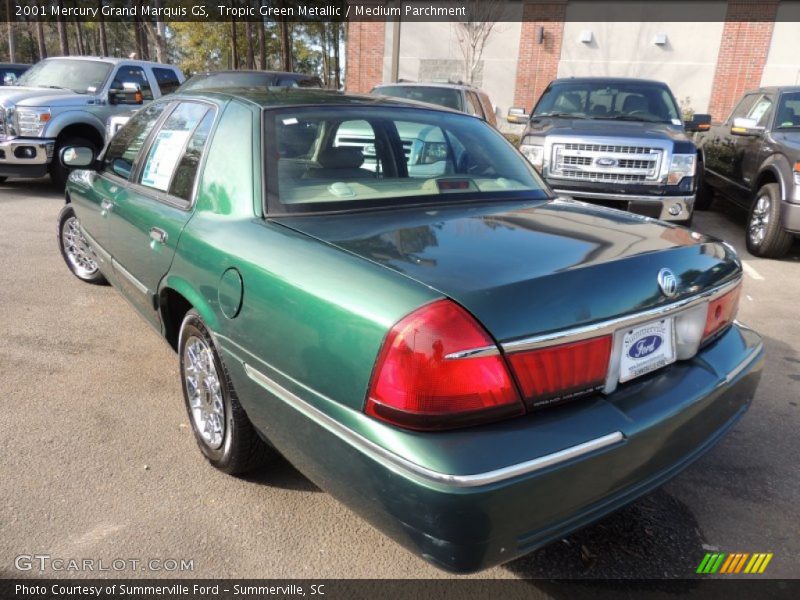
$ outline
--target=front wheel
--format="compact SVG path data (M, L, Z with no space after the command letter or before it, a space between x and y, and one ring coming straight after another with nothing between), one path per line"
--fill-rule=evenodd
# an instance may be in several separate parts
M58 241L61 254L70 271L79 279L88 283L102 285L108 283L98 268L95 255L80 229L80 224L72 206L68 203L61 211L58 218Z
M779 183L769 183L760 188L750 210L747 226L747 249L753 255L766 258L779 258L786 254L793 242L793 236L784 230L781 224L780 213L781 197Z
M179 341L180 368L184 399L189 418L198 446L210 463L221 471L230 474L242 473L261 466L272 456L273 452L259 436L241 406L228 373L207 328L198 313L192 308L182 322Z

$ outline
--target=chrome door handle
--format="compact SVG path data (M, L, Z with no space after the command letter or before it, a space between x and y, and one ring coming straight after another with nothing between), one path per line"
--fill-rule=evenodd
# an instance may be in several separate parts
M167 232L160 228L156 227L152 227L149 232L150 238L154 241L158 243L162 244L166 243L168 236Z
M114 209L114 203L107 200L102 200L100 205L101 209L101 216L105 216Z

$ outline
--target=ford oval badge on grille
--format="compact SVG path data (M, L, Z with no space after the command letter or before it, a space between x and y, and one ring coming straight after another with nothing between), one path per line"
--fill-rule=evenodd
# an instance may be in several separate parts
M595 164L602 167L614 167L618 165L618 161L615 159L607 157L604 157L596 159Z
M678 285L677 280L673 272L667 268L663 268L658 272L657 280L660 288L665 296L670 297L676 296Z
M633 359L638 359L643 358L655 352L662 344L663 340L661 336L657 335L649 335L639 340L631 346L628 352L628 356Z

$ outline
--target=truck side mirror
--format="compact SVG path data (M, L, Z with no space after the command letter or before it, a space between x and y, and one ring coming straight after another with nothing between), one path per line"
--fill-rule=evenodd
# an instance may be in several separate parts
M526 113L524 108L520 107L512 107L508 109L507 118L508 123L520 124L524 124L528 122L530 115Z
M685 128L687 132L701 132L708 131L711 126L711 114L694 114L691 119L684 122Z
M109 103L115 105L139 105L143 104L143 97L140 86L136 83L124 82L121 88L117 87L112 87L109 91Z
M759 136L764 131L764 127L758 127L756 119L742 118L735 118L731 128L731 134L743 136Z

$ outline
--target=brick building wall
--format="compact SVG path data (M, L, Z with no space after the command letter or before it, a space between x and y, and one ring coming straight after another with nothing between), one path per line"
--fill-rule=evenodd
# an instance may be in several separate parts
M346 66L346 91L354 93L366 93L383 80L383 70L386 22L376 20L374 21L352 21L348 23Z
M729 0L722 38L715 73L709 110L714 120L720 121L726 118L746 90L759 88L770 47L775 19L779 4L778 0Z
M560 59L567 0L555 0L551 2L526 2L523 7L523 21L520 35L519 52L514 99L514 104L530 110L544 89L551 80L556 78ZM540 44L540 28L543 28L543 38Z

